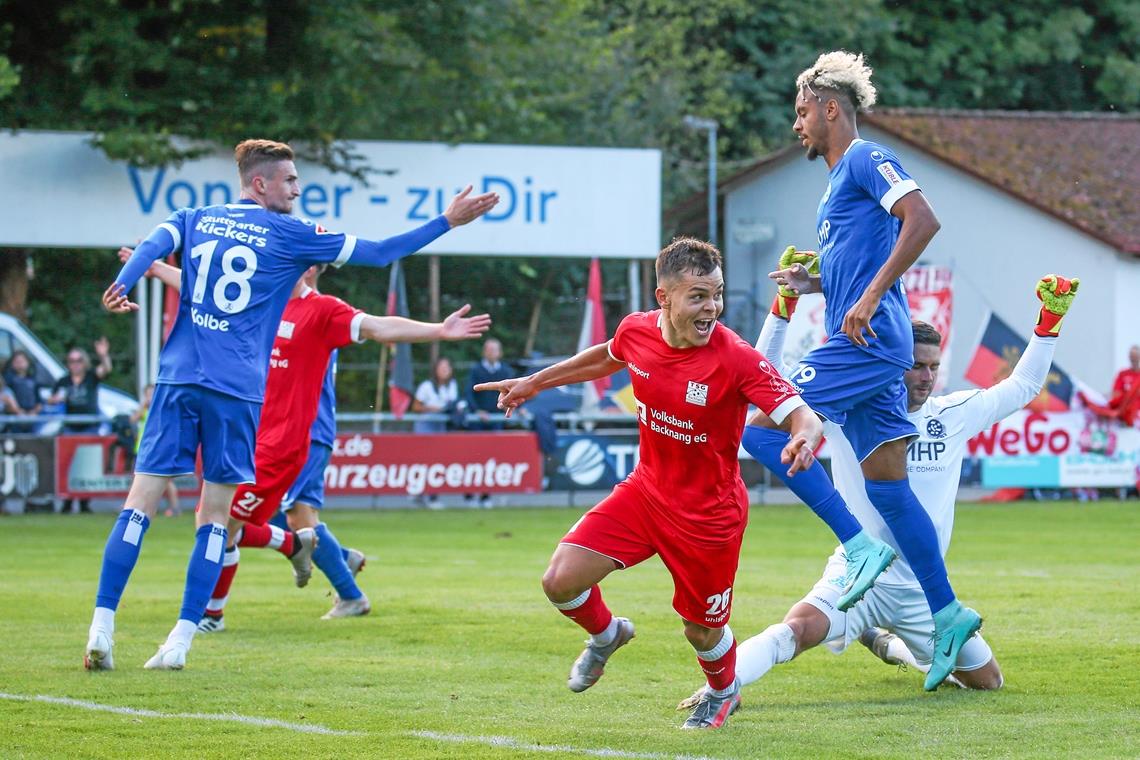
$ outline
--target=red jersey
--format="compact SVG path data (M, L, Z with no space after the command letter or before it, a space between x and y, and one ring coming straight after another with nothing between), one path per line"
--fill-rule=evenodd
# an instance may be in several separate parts
M628 315L619 326L609 346L610 356L628 366L639 419L640 461L628 479L648 494L660 519L685 536L708 543L723 542L739 530L748 508L747 492L740 477L738 451L749 405L753 404L778 423L804 402L759 352L722 324L716 323L706 346L676 350L665 342L658 324L663 314L658 310Z
M306 289L300 296L289 300L284 310L273 346L257 438L257 458L260 466L264 454L275 458L303 450L302 461L307 454L310 429L317 413L322 385L331 354L336 349L359 341L359 327L365 314L337 298Z
M1120 371L1116 377L1113 386L1112 398L1109 402L1109 407L1118 411L1119 418L1125 425L1132 426L1140 417L1140 371L1127 368Z

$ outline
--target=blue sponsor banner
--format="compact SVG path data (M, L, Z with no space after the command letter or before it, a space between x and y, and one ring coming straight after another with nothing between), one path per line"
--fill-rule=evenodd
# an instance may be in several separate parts
M1013 487L1045 487L1056 488L1062 486L1060 474L1060 458L1056 456L1044 455L1038 456L996 457L982 459L982 486L988 488Z
M609 489L626 478L638 461L638 435L634 432L619 432L613 435L599 434L581 435L577 434L559 435L554 456L547 460L548 490L570 490Z

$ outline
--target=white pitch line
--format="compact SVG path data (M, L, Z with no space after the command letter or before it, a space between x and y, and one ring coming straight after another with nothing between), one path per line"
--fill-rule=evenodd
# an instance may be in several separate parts
M317 724L308 724L294 723L275 719L246 716L234 713L167 713L146 709L116 706L63 697L57 697L45 695L23 695L0 692L0 699L28 702L39 702L95 711L107 712L136 717L194 719L221 722L231 722L270 728L279 728L302 733L341 736L362 736L362 732L333 729Z
M489 746L534 752L579 754L592 757L617 758L628 760L716 760L707 756L682 755L651 752L646 753L604 748L593 749L563 745L534 744L517 740L509 737L453 734L422 730L408 732L411 736L440 742L457 743L477 743Z

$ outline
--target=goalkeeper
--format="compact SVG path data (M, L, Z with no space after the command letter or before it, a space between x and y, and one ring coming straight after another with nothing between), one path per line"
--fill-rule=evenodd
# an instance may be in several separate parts
M908 447L908 475L914 492L934 524L943 557L950 543L961 466L969 438L1031 402L1044 385L1063 318L1077 293L1080 280L1048 275L1037 282L1036 293L1042 303L1032 339L1009 377L989 389L963 391L936 397L930 396L939 369L941 336L930 324L913 321L915 366L904 375L909 418L919 430L919 438ZM837 601L843 589L844 561L839 549L829 558L822 576L808 595L789 610L784 620L739 645L736 671L743 686L758 680L772 668L823 642L838 654L857 639L887 664L906 664L926 673L932 659L931 637L933 618L912 570L901 555L867 593L862 602L845 613L838 611ZM861 470L852 449L838 426L825 422L825 433L831 443L833 476L837 489L868 533L898 547L891 534L865 494ZM998 689L1004 677L989 646L978 633L963 645L950 680L963 688ZM756 345L780 370L785 331L798 299L792 292L778 294ZM702 697L702 689L680 704L688 708ZM811 261L802 257L792 263L810 268Z

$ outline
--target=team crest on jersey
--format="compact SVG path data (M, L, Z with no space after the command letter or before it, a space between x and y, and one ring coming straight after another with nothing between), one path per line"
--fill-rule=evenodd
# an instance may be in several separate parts
M926 432L929 437L935 439L940 439L946 437L946 430L944 425L938 419L929 419L926 425Z
M279 324L277 334L278 337L285 339L292 339L295 327L295 323L283 319Z
M708 385L701 384L694 381L688 381L685 401L689 403L701 406L706 406L709 388Z
M332 231L324 227L320 224L306 218L299 219L305 224L314 228L314 232L319 235L336 234Z

